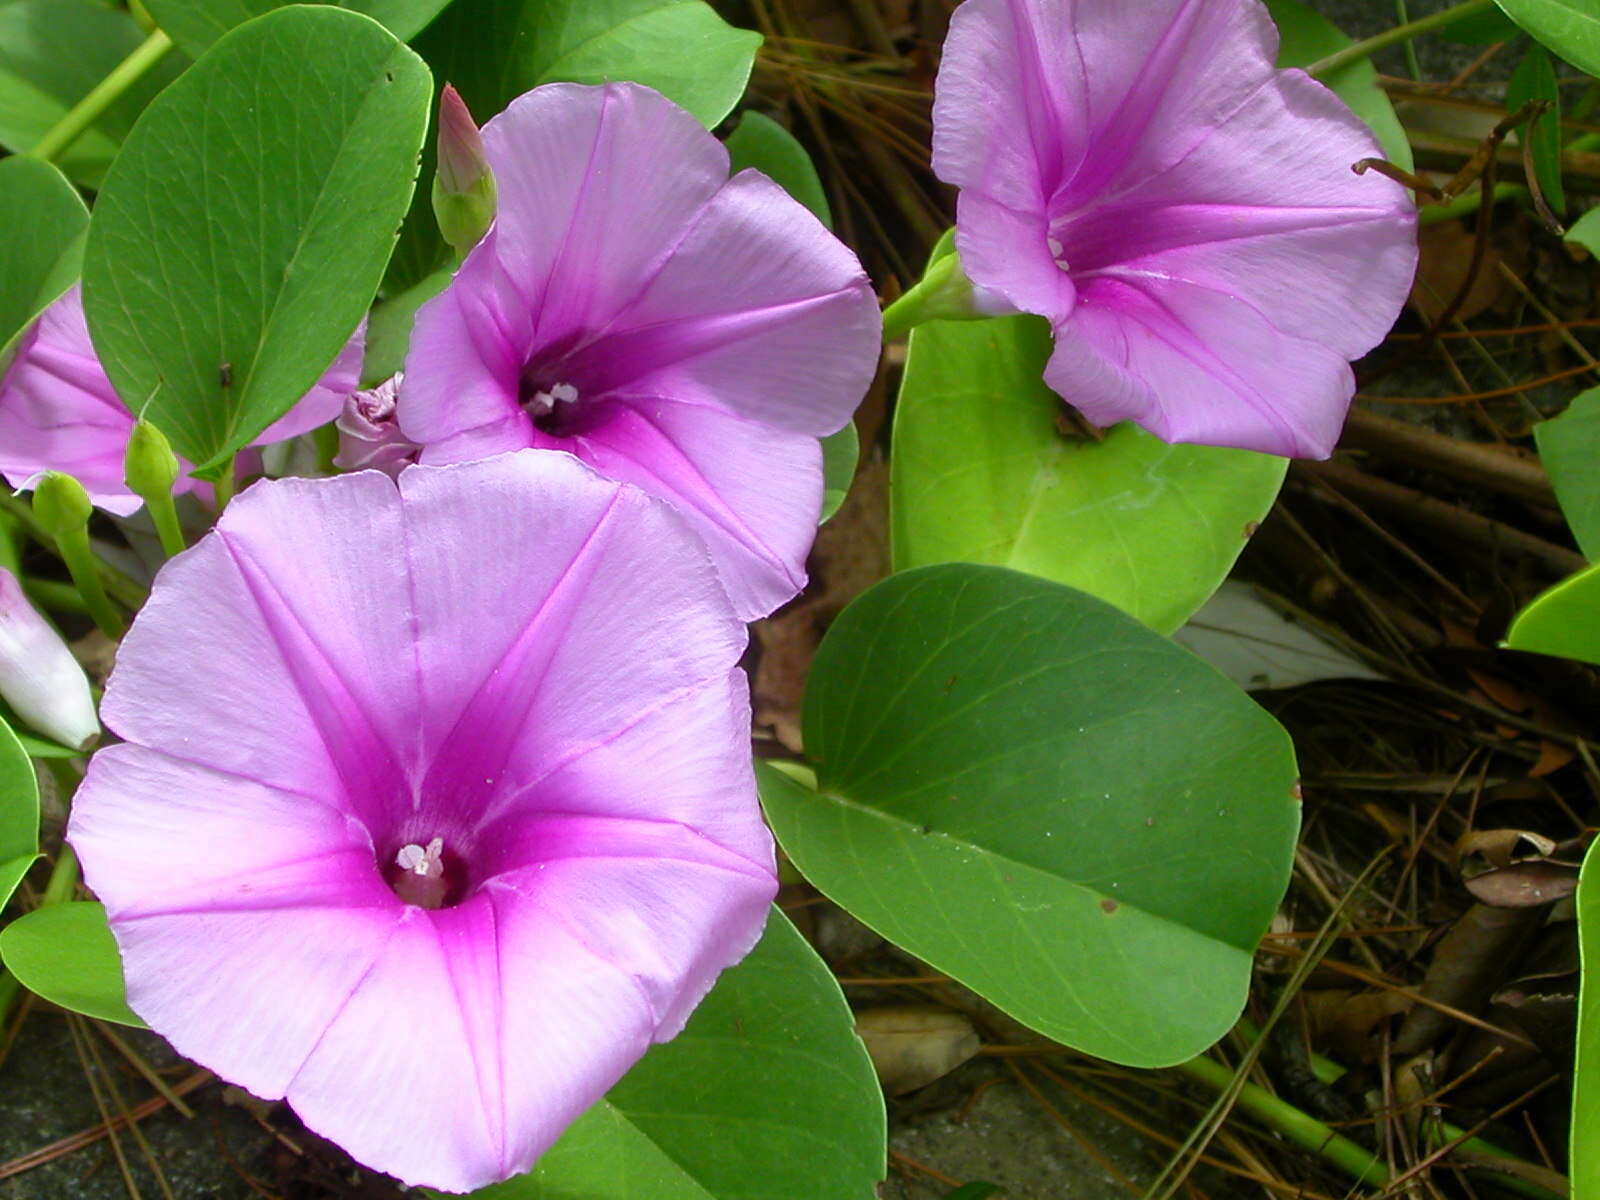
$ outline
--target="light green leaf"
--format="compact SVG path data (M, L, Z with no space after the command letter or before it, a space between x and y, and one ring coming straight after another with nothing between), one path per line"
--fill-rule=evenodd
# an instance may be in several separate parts
M1410 171L1414 164L1409 140L1387 96L1379 84L1377 73L1369 59L1363 59L1317 78L1332 90L1372 129L1389 161ZM1303 67L1351 45L1353 40L1301 0L1266 0L1268 9L1279 29L1281 40L1278 62L1279 67Z
M744 91L761 37L729 25L703 0L456 0L416 42L438 79L454 85L480 124L503 110L510 101L539 84L562 81L591 84L624 79L651 86L687 110L710 129L728 115ZM391 291L405 290L443 265L448 255L437 231L429 197L434 169L434 139L430 136L422 164L421 181L387 279Z
M34 769L23 747L10 726L0 720L0 908L2 910L38 854L39 796Z
M853 421L837 432L822 439L825 492L819 523L825 523L835 515L847 496L854 478L859 456L859 437Z
M1550 477L1563 513L1580 549L1591 561L1600 561L1600 387L1578 394L1560 416L1535 426L1534 434L1541 461ZM1568 236L1574 236L1586 221L1579 221ZM1586 216L1600 214L1599 208Z
M1497 0L1498 6L1519 25L1555 53L1591 75L1600 75L1600 7L1592 0Z
M21 155L0 160L0 225L7 233L0 241L0 369L9 358L10 347L29 323L75 281L81 261L84 234L89 222L88 211L74 187L57 168L46 162Z
M1063 402L1041 380L1051 345L1048 326L1039 318L1016 317L978 321L928 323L913 330L895 418L891 468L891 524L895 570L955 560L1008 566L1082 589L1122 608L1163 633L1177 628L1214 592L1277 495L1287 464L1282 458L1217 447L1168 445L1127 423L1114 427L1101 442L1063 436L1057 425Z
M807 880L866 924L1046 1036L1100 1057L1149 1068L1183 1061L1221 1036L1237 1017L1248 991L1253 951L1287 885L1298 825L1293 751L1284 730L1231 684L1191 654L1098 600L1068 588L1001 568L956 564L898 573L865 593L830 628L814 661L804 707L804 740L820 781L816 792L763 765L757 773L767 814L784 849Z
M1530 45L1515 69L1506 89L1506 107L1513 112L1531 100L1545 100L1552 106L1533 122L1517 130L1516 139L1530 143L1535 177L1546 204L1556 214L1561 214L1565 207L1561 168L1560 93L1554 65L1548 52L1537 43Z
M1512 622L1504 644L1509 648L1574 659L1600 665L1600 564L1596 564L1554 586L1536 598Z
M48 130L143 41L146 35L126 12L95 0L15 0L0 6L0 144L19 153L30 151ZM119 96L60 157L59 162L68 177L85 186L96 187L143 107L182 70L188 61L180 54L171 54Z
M593 1108L573 1124L530 1174L472 1194L481 1200L866 1200L885 1170L885 1120L881 1093L840 991L827 969L784 916L774 909L762 940L744 961L725 972L678 1038L654 1048Z
M1581 1198L1600 1196L1600 850L1594 844L1585 856L1575 897L1580 945L1580 981L1571 1119L1570 1170L1571 1196Z
M145 0L146 6L160 27L188 54L199 57L219 38L238 25L295 0ZM399 40L408 41L431 21L450 0L344 0L336 6L365 14L382 24Z
M824 188L812 159L800 142L784 127L760 112L747 111L725 143L730 154L732 173L749 167L758 170L782 186L793 197L813 212L823 224L832 227L831 213Z
M103 908L100 903L73 901L39 907L8 925L0 934L0 958L23 985L46 1000L84 1015L132 1026L143 1026L143 1022L127 1007L120 957Z
M332 6L294 6L273 11L230 32L150 107L109 172L96 204L84 262L84 304L95 346L124 403L148 411L178 452L209 474L301 398L344 345L375 293L410 195L432 87L424 63L372 19Z

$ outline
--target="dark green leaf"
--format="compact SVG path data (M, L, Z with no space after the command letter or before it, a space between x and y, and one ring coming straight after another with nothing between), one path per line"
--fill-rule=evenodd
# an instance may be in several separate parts
M1170 1065L1196 1054L1233 1024L1246 996L1254 949L1286 887L1298 825L1293 751L1284 731L1235 687L1188 652L1091 596L1014 571L958 563L899 573L863 594L831 626L814 661L804 707L804 742L818 770L817 792L764 765L757 771L766 811L783 848L806 878L865 923L1046 1036L1098 1056L1140 1066Z
M762 941L744 961L726 972L675 1040L653 1048L601 1102L573 1124L530 1174L473 1194L480 1200L865 1200L885 1171L885 1121L881 1093L833 976L781 913L774 910Z
M820 523L827 523L843 503L852 484L859 457L859 438L852 421L836 433L822 439L825 490Z
M788 130L762 113L750 111L744 114L738 126L726 140L734 172L747 168L759 170L777 183L808 208L827 226L832 227L831 213L823 186L811 157Z
M18 738L7 724L0 720L0 909L4 907L38 853L39 797L34 768Z
M84 203L70 182L51 164L22 155L0 160L0 225L7 233L0 241L0 367L4 366L12 342L45 307L64 292L77 277L89 215Z
M1287 465L1283 458L1214 447L1169 445L1124 422L1099 442L1063 436L1056 425L1063 404L1041 379L1051 346L1048 326L1039 318L1017 317L980 321L928 323L913 331L895 417L891 471L893 560L897 570L940 562L963 561L1009 566L1079 588L1115 604L1164 633L1178 627L1213 593L1274 501Z
M161 28L188 54L197 57L205 52L215 41L234 27L295 0L146 0L146 6ZM338 6L368 15L382 24L401 41L410 40L431 21L450 0L344 0Z
M1562 415L1535 426L1534 433L1541 461L1550 477L1563 513L1581 550L1592 561L1600 561L1600 449L1600 387L1585 391L1574 398Z
M145 35L126 12L94 0L15 0L0 6L0 144L20 153L31 150L47 131L145 39ZM67 176L85 186L96 187L138 115L151 98L180 73L188 61L180 54L168 54L162 62L122 93L58 159Z
M1596 564L1556 585L1539 596L1516 617L1507 633L1505 644L1509 648L1574 659L1600 665L1600 564Z
M277 10L233 30L150 107L111 169L97 201L84 263L84 304L96 347L124 403L147 410L180 454L211 473L304 395L344 344L371 302L410 195L431 92L428 72L420 59L369 18L334 7L296 6Z
M1544 100L1550 103L1550 109L1519 130L1516 137L1530 143L1535 176L1546 203L1555 214L1560 215L1565 208L1561 169L1560 95L1554 65L1548 52L1536 43L1529 46L1512 75L1506 91L1506 107L1513 112L1531 100Z
M1337 70L1320 75L1318 80L1335 92L1373 131L1389 160L1408 170L1414 165L1409 140L1385 92L1379 84L1376 70L1368 59L1362 59ZM1353 41L1315 10L1299 0L1266 0L1267 6L1280 31L1281 41L1277 64L1282 67L1303 67L1351 45Z
M85 1015L132 1026L144 1024L127 1006L120 958L101 903L71 901L38 908L9 924L0 934L0 958L23 985L46 1000Z
M480 124L503 110L512 100L541 83L564 81L591 84L627 79L653 87L712 127L729 113L743 92L761 39L758 34L729 26L704 0L456 0L416 42L438 80L455 86ZM446 263L447 253L435 225L430 199L434 149L431 136L423 159L420 187L406 222L387 283L393 292L408 288Z
M1500 10L1492 6L1469 13L1446 24L1437 31L1438 36L1446 40L1469 45L1485 45L1508 40L1519 33L1518 27Z
M1591 75L1600 75L1600 7L1592 0L1496 0L1500 7L1517 23L1552 51Z

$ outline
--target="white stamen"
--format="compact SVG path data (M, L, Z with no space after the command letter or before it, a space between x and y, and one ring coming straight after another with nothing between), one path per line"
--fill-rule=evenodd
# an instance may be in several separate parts
M425 847L414 843L402 847L396 857L396 864L404 870L425 878L430 877L436 878L444 874L441 860L443 845L442 838L436 836Z
M1051 236L1047 238L1047 246L1050 253L1053 258L1058 260L1064 255L1064 245L1058 238Z
M553 402L570 403L577 400L579 393L575 386L567 383L558 383L551 388L550 395Z
M535 393L526 406L531 415L535 417L542 417L553 411L557 403L571 403L577 401L579 394L577 388L573 385L564 382L555 384L547 391L542 390Z

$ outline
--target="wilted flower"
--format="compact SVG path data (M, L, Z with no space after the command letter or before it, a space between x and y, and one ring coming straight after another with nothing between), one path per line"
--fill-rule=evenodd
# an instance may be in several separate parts
M776 887L772 844L758 811L750 760L747 688L737 663L746 639L699 541L668 506L558 453L526 452L460 466L261 482L232 502L209 537L167 564L122 647L103 707L107 724L127 741L96 755L74 804L69 834L120 946L131 1007L181 1052L264 1098L286 1097L311 1128L408 1183L465 1191L524 1170L654 1042L674 1037L719 972L754 946Z
M345 470L378 469L392 476L417 459L420 447L403 436L396 418L396 398L403 376L399 372L374 388L351 393L336 423L339 434L339 451L333 461L335 466Z
M136 511L144 501L127 488L124 478L125 456L136 418L119 399L94 350L83 313L80 287L76 285L46 309L19 343L15 359L0 382L0 472L15 488L27 488L40 473L53 470L71 474L82 483L97 507L123 517ZM290 439L335 419L346 396L357 387L365 336L359 329L318 383L296 405L250 444L261 446ZM187 463L173 490L180 495L203 485L188 475Z
M1354 386L1348 363L1382 340L1407 296L1415 265L1414 210L1402 186L1375 173L1355 176L1351 164L1380 152L1370 133L1339 99L1301 72L1274 70L1277 30L1257 0L967 0L955 12L936 84L933 166L941 178L960 187L956 242L972 283L1052 322L1056 339L1045 382L1098 424L1130 419L1167 440L1229 445L1287 455L1327 456L1337 439Z
M742 171L730 181L728 152L688 114L646 87L618 83L596 88L554 83L525 94L481 132L500 189L497 222L466 259L449 288L419 309L398 408L401 429L422 446L424 463L456 462L528 446L567 449L609 476L632 482L678 506L704 537L741 615L760 617L799 591L822 499L821 453L816 437L841 429L862 397L875 370L881 331L875 301L858 261L807 210L759 172Z
M100 729L87 677L59 634L31 605L14 574L0 567L0 695L31 728L61 744L76 749L85 747L98 736Z

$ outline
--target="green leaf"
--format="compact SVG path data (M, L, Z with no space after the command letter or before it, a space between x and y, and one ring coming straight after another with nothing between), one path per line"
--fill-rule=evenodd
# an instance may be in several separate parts
M89 222L88 211L74 187L57 168L46 162L21 155L0 160L0 225L7 233L0 241L0 366L8 359L11 346L29 323L75 281L81 261L84 234Z
M819 523L825 523L835 515L847 496L854 478L859 456L859 439L853 420L837 432L822 439L825 492Z
M1585 856L1575 897L1580 951L1580 982L1571 1120L1570 1171L1571 1197L1600 1196L1600 850L1595 843Z
M519 95L542 83L562 81L592 84L628 79L652 87L692 113L709 129L728 115L744 91L761 38L758 34L729 26L704 0L456 0L416 42L438 79L454 84L478 122L486 122ZM411 207L387 282L393 292L408 288L447 262L447 252L438 233L429 197L434 168L434 145L430 136L422 165L421 186Z
M0 931L0 959L25 987L48 1001L88 1016L133 1026L145 1024L127 1007L120 957L101 903L72 901L36 908Z
M188 54L198 58L218 39L234 27L296 0L145 0L146 6L160 27ZM399 40L408 41L429 24L449 0L345 0L337 6L365 14L382 24Z
M829 971L781 913L774 909L762 940L744 961L725 972L678 1038L652 1049L602 1101L574 1123L531 1173L472 1194L480 1200L856 1200L871 1196L885 1169L885 1117L881 1093L838 986Z
M1124 422L1098 442L1064 437L1056 425L1063 404L1041 379L1051 346L1048 325L1036 317L927 323L912 332L891 442L891 527L895 570L955 560L1008 566L1082 589L1116 605L1163 633L1176 629L1212 594L1273 502L1288 464L1282 458L1217 447L1169 445Z
M1379 85L1377 72L1369 59L1363 59L1318 77L1319 81L1332 90L1371 128L1389 160L1407 170L1414 168L1410 142L1387 96ZM1281 40L1277 63L1281 67L1303 67L1349 46L1353 41L1315 10L1298 0L1266 0L1268 9L1279 29Z
M1592 0L1497 0L1499 7L1519 25L1555 53L1591 75L1600 75L1600 7Z
M804 741L820 779L817 792L762 764L757 775L769 821L795 866L821 891L893 942L976 991L1043 1035L1097 1056L1145 1068L1173 1064L1196 1054L1230 1028L1245 1001L1254 949L1287 885L1298 825L1293 748L1278 724L1208 665L1120 612L1081 592L1005 569L959 564L898 573L858 598L830 628L815 658L804 706Z
M831 213L824 188L812 159L800 142L784 127L760 112L748 111L743 115L738 126L726 139L733 173L750 167L758 170L782 186L793 197L812 211L824 225L832 228Z
M1530 142L1535 177L1547 205L1556 214L1561 214L1565 207L1561 170L1560 94L1554 65L1548 52L1537 44L1531 44L1515 69L1506 90L1506 107L1513 112L1530 100L1546 100L1552 106L1530 125L1517 130L1517 139Z
M80 100L145 40L145 34L127 12L93 0L15 0L0 5L0 144L20 153L29 151ZM187 62L182 55L171 54L121 94L58 159L67 176L86 187L96 187L139 113L154 96L182 71Z
M1504 643L1508 648L1569 658L1600 665L1600 563L1570 577L1541 594L1514 618Z
M365 353L361 378L364 386L375 386L403 369L416 314L421 305L444 290L453 278L453 269L444 268L428 276L414 286L377 306L369 317L366 334Z
M1534 434L1541 461L1550 477L1563 513L1581 550L1591 561L1600 561L1600 473L1595 468L1600 462L1600 387L1578 394L1560 416L1535 426ZM1572 237L1585 222L1581 220L1568 235ZM1599 208L1585 216L1600 214Z
M1518 27L1500 9L1489 7L1471 12L1448 23L1437 30L1437 36L1448 41L1470 45L1486 45L1511 39L1519 33Z
M39 796L34 768L13 730L0 720L0 910L4 907L38 854Z
M416 157L425 129L431 84L423 62L372 19L332 6L294 6L273 11L228 33L147 111L108 174L95 208L84 262L84 302L90 330L107 372L129 409L142 408L200 473L212 473L308 392L364 315L381 277L413 186Z

